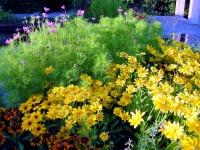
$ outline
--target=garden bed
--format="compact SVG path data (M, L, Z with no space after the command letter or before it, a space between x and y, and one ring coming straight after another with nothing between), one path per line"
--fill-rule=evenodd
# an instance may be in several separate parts
M83 18L84 10L78 10L77 17L71 20L64 15L52 22L46 20L36 31L33 23L31 28L23 28L24 34L17 33L12 39L7 42L7 46L1 48L0 79L1 90L0 99L4 107L0 107L0 146L5 149L17 147L21 150L25 148L32 149L99 149L105 150L120 149L157 149L161 150L188 149L192 147L199 149L200 127L199 117L200 105L199 101L200 93L199 89L200 85L199 73L200 71L199 54L194 51L186 44L172 40L165 42L162 38L162 29L160 23L156 22L150 23L138 17L132 9L126 12L118 8L119 15L115 18L101 17L98 23L93 20L89 22ZM28 40L24 41L23 36L28 37Z

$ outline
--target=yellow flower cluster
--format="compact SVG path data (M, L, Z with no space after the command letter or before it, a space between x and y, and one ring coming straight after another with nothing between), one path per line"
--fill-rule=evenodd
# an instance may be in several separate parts
M160 111L161 114L176 118L176 121L172 119L167 121L162 118L159 120L164 122L159 131L167 138L171 140L176 140L186 150L190 145L198 149L200 146L200 123L199 119L200 105L200 93L199 89L200 85L200 65L199 61L200 55L192 50L186 45L175 41L171 46L166 45L162 39L158 38L159 45L162 50L161 52L148 45L147 50L152 54L152 58L150 59L155 65L149 67L144 61L140 62L136 56L130 56L124 52L120 52L120 57L127 59L127 63L121 64L114 64L108 68L107 73L111 78L107 83L99 80L93 80L88 74L82 74L80 77L85 86L80 86L70 85L66 87L55 87L48 92L45 98L37 95L32 97L25 103L20 106L20 110L25 114L23 120L22 129L31 131L34 135L38 135L46 131L44 124L45 120L55 120L57 119L64 120L65 124L60 128L60 133L69 132L76 125L83 126L82 121L84 120L89 129L103 120L106 114L102 110L112 110L114 115L121 118L123 122L128 122L135 128L145 121L142 117L146 117L150 112L144 112L143 105L147 105L143 101L145 96L150 98L146 102L153 105L155 109L154 111ZM104 142L109 138L108 133L102 133L100 137ZM46 75L50 72L51 68L47 68ZM138 56L139 57L144 56L144 52ZM36 127L40 132L36 133Z
M183 150L196 149L200 149L200 123L199 119L200 105L200 93L199 89L200 85L199 83L200 79L199 72L200 74L200 64L199 60L200 56L196 51L191 50L189 46L183 43L174 41L172 46L167 46L162 39L158 38L159 47L163 50L160 54L156 53L154 48L150 46L147 46L147 50L153 55L151 61L158 64L158 63L162 62L162 68L164 67L165 72L163 78L167 76L169 78L163 82L159 82L154 88L150 87L149 89L151 94L153 95L152 99L156 109L160 110L161 112L166 113L171 116L178 118L179 122L175 122L171 123L170 121L165 122L163 126L159 130L168 138L172 140L179 140Z

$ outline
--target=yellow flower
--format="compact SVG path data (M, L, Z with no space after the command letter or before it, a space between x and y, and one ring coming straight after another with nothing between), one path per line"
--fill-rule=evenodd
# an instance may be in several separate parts
M131 63L136 63L137 61L136 57L132 56L129 56L128 58L128 62Z
M31 118L37 122L39 122L43 120L42 114L38 111L37 112L33 112L30 114L30 118Z
M122 97L121 97L119 102L117 103L121 106L126 106L132 102L131 99L132 95L130 94L132 93L124 92L122 93Z
M100 135L100 139L105 142L106 141L109 139L109 134L108 136L109 132L107 132L103 131Z
M115 107L113 111L113 114L119 117L121 115L122 111L123 110L119 107Z
M130 120L130 116L128 112L123 112L123 114L122 112L120 116L121 118L124 122L125 122L129 120Z
M200 135L200 122L197 117L190 117L192 118L188 118L187 122L186 120L186 124L189 128L188 131L190 132L194 131Z
M128 57L128 54L124 52L121 52L120 55L120 57L124 58Z
M97 122L96 118L97 120L96 115L92 114L93 115L88 116L86 120L86 123L89 128L97 123Z
M145 80L142 78L137 78L139 79L135 79L135 83L138 88L140 88L144 86L145 84Z
M115 83L116 83L116 85L120 86L124 86L125 84L125 80L117 79Z
M172 100L172 96L168 95L170 96L167 96L163 94L158 94L154 96L153 95L152 101L153 99L153 104L155 105L155 109L159 109L163 112L167 112L171 110Z
M200 150L200 140L195 137L187 137L187 138L181 141L181 143L182 149L180 150Z
M132 115L130 120L129 121L130 125L133 126L134 126L135 129L142 121L144 121L142 118L142 117L145 113L146 112L141 113L139 112L141 111L136 109L135 113L131 112L131 116Z
M165 128L164 132L165 136L171 140L175 140L180 139L183 134L183 126L180 126L179 123L173 122L174 123L169 122L168 125L165 125Z
M103 112L99 111L100 112L97 112L96 116L96 120L99 121L103 121L104 117L104 116Z
M27 118L23 120L22 125L22 129L27 131L31 131L32 130L36 127L37 127L37 121L31 118Z
M26 113L26 112L30 111L31 107L32 109L31 105L30 105L27 103L22 103L19 108L19 109L22 113Z
M45 133L47 129L46 129L44 124L37 124L37 125L34 129L33 127L33 131L32 129L31 132L34 136L38 136Z
M142 78L147 76L148 72L148 70L144 67L140 67L140 69L139 67L137 71L138 77Z
M126 89L126 92L131 93L135 92L136 90L136 88L132 85L128 85Z
M52 66L49 67L45 69L45 74L47 75L51 73L54 69Z

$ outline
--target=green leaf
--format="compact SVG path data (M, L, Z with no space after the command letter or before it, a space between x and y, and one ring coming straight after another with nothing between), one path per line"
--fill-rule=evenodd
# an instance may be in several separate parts
M58 125L56 124L51 124L47 126L47 128L48 130L54 127L58 127Z
M115 134L120 132L121 130L122 132L122 128L120 127L117 128L112 130L114 131L111 132L111 134Z
M5 132L3 132L3 133L7 139L8 139L15 143L15 139L14 139Z
M24 150L24 145L18 141L17 143L19 148L19 150Z
M126 131L131 132L133 132L133 129L129 126L125 125L124 127Z
M33 136L34 135L30 134L26 136L21 139L22 140L26 140L24 141L29 140L33 138Z

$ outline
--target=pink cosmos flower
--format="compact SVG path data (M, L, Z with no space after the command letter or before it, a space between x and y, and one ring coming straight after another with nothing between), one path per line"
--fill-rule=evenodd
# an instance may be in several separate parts
M66 22L68 20L65 18L63 18L58 21L62 22Z
M44 13L42 13L43 18L44 17L48 17L48 14Z
M55 28L51 28L50 32L54 33L55 31L56 33L56 29Z
M48 22L44 25L47 27L55 27L56 25L56 23L54 22Z
M13 37L14 41L15 40L19 38L19 33L15 35Z
M50 11L50 8L44 7L45 12Z
M118 9L119 14L120 13L123 11L120 6Z
M67 15L65 14L60 14L60 17L65 17Z
M9 44L13 42L13 39L9 38L11 39L7 39L5 43L8 44Z
M24 32L29 33L30 31L29 27L23 27Z
M60 7L63 9L65 9L65 5L64 5Z
M78 10L76 14L79 16L83 16L84 14L84 10Z

